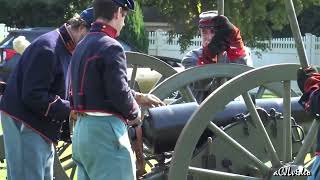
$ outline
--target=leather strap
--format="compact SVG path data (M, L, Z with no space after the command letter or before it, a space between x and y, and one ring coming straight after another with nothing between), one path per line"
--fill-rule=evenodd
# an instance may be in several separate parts
M137 179L141 179L141 176L145 174L146 173L145 168L146 163L144 158L143 155L143 145L142 134L142 130L141 126L136 126L135 129L136 134L136 138L132 143L132 148L135 153L136 157L136 165L137 171L136 173Z

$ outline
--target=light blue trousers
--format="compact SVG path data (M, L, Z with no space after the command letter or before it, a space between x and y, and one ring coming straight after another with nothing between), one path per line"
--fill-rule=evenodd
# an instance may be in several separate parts
M316 158L313 163L311 171L312 175L313 176L309 176L308 179L309 180L320 180L320 156L316 156Z
M53 178L54 147L53 144L46 141L38 134L31 129L27 127L22 123L18 121L14 120L9 116L1 112L1 120L3 131L5 150L5 154L7 166L7 174L8 180L52 180Z
M126 125L121 120L114 116L91 116L87 115L85 116L79 116L74 129L72 140L72 148L73 158L78 167L77 180L134 180L136 171L135 163L127 131Z

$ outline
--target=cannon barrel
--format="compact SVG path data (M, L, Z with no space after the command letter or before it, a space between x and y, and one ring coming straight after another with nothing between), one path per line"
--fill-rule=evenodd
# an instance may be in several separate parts
M149 149L155 154L171 151L173 150L180 133L192 114L196 110L199 105L196 103L186 103L184 104L180 104L158 107L149 109L148 116L145 117L142 127L143 129L143 136L144 142ZM217 114L217 115L212 122L216 123L219 126L225 126L231 123L236 121L235 116L242 113L245 114L248 112L246 105L243 101L233 101L227 105L223 111ZM270 99L260 99L256 100L256 106L262 108L268 112L273 108L278 112L282 113L282 108L283 100L280 98L274 98ZM291 99L292 116L298 124L305 120L312 119L303 109L298 102L299 96Z

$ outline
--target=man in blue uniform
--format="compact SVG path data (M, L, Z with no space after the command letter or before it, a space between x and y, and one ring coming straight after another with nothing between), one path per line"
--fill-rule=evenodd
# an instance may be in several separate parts
M65 78L72 53L76 45L88 31L93 19L93 13L90 9L82 12L81 15L73 18L56 30L47 33L41 36L31 43L22 55L19 62L10 76L3 96L1 101L0 108L2 112L2 123L5 147L7 167L7 175L9 180L53 180L53 172L54 145L60 140L70 141L68 129L70 110L69 102L65 100Z
M300 99L299 102L304 108L305 110L311 114L316 118L319 120L320 108L320 74L316 72L315 68L309 67L305 69L299 69L297 73L297 82L300 89L303 94ZM317 142L315 156L316 156L314 161L312 167L311 171L312 175L308 177L308 180L319 180L320 178L320 132L318 128Z
M115 38L119 35L121 30L124 25L124 21L128 11L134 9L134 0L94 0L93 5L95 18L96 20L92 25L90 31L77 47L71 61L71 96L73 109L78 115L72 138L73 146L72 145L73 158L78 166L78 180L88 180L92 179L97 180L134 180L136 171L135 164L127 131L127 125L137 125L141 119L141 112L138 105L147 107L164 105L163 102L153 95L135 92L130 89L127 82L127 63L124 51L122 45Z

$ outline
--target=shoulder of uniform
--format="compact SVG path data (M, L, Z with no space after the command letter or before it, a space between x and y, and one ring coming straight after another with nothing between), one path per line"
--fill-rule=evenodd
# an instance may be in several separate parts
M102 42L103 47L109 50L114 51L124 51L123 47L122 46L119 41L118 41L115 39L108 37L106 39L105 37L103 44Z
M203 47L199 47L199 48L194 49L188 52L185 56L186 57L196 57L196 58L202 54Z
M59 34L54 32L50 32L48 33L47 33L43 35L42 35L34 41L34 46L36 46L40 48L42 47L48 49L46 50L51 50L53 51L57 44L59 38Z

